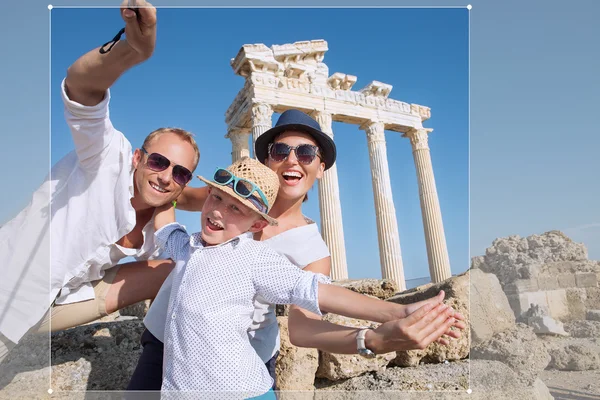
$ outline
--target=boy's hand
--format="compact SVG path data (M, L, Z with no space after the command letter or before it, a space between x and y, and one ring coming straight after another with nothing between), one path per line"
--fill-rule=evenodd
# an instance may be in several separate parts
M155 48L156 38L156 9L148 2L144 0L138 0L134 2L137 13L128 7L131 0L123 0L121 7L121 15L126 24L125 29L126 40L130 47L138 53L142 60L147 60L153 53Z

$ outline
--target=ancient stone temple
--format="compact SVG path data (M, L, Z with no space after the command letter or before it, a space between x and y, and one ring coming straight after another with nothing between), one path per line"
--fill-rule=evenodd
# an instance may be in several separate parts
M451 276L448 254L428 144L428 136L432 129L424 128L422 123L430 117L430 108L388 98L393 86L374 80L360 90L351 90L358 77L338 72L329 75L328 66L322 61L329 45L323 40L312 40L268 47L263 44L245 44L230 62L235 73L245 78L245 83L226 112L227 136L232 141L232 160L251 155L253 144L260 135L273 125L272 115L294 107L308 113L318 121L323 131L334 137L332 120L356 125L367 135L374 195L382 277L396 281L402 291L406 288L402 261L400 241L390 179L384 130L398 132L411 141L416 168L431 278L433 282L439 282ZM337 163L324 174L318 185L322 235L332 254L332 279L348 278L337 170Z

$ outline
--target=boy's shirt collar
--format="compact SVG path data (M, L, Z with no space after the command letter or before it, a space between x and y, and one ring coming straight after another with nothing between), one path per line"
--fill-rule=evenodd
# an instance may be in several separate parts
M253 240L253 232L246 232L239 235L225 242L219 244L213 245L207 245L205 241L201 238L201 232L191 234L190 239L190 244L192 248L216 248L227 244L231 242L234 248L238 244L243 240L249 239Z

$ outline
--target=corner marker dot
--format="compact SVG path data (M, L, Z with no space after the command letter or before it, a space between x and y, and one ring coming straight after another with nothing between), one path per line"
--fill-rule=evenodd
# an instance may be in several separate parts
M468 388L470 389L467 389L467 393L470 394L472 393L472 389Z
M53 393L53 390L52 389L48 389L48 393L51 394Z
M469 10L473 9L472 8L472 6L470 3L469 6L468 4L466 8Z
M53 8L53 7L50 3L48 6L49 11L50 10L54 9Z

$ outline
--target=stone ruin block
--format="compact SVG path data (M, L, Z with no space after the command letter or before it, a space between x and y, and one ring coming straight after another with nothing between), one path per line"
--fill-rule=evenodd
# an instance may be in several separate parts
M540 290L552 290L559 289L559 285L557 276L553 275L540 275L537 277L538 285Z
M576 287L576 283L575 276L573 273L559 273L557 277L559 288L571 288Z
M566 290L567 299L567 303L569 310L569 316L566 320L584 320L586 316L586 305L587 297L586 290L581 288L570 288Z
M535 291L537 292L530 292L511 294L507 295L508 300L511 307L514 313L517 318L526 312L533 305L537 305L541 307L549 308L548 303L545 292Z
M569 311L566 293L565 289L560 289L556 290L546 291L547 303L549 308L549 312L551 317L558 320L562 320L569 316Z
M529 279L519 279L515 281L504 286L504 292L508 295L530 292L535 292L539 290L539 287L537 278L531 278ZM529 307L525 308L528 309Z
M565 289L557 289L557 290L529 292L508 295L507 297L512 308L517 318L521 316L533 305L548 309L551 317L558 320L562 320L569 316L569 310L566 293Z
M575 273L575 278L577 287L583 288L592 287L596 287L598 286L598 282L596 273L592 272L577 272L579 273Z

